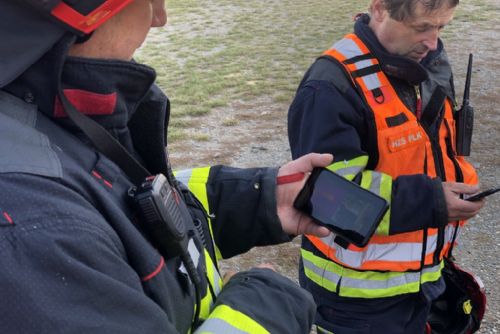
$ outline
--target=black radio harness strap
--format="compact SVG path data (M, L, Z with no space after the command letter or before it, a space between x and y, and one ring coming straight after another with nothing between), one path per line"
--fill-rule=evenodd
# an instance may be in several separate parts
M126 173L135 185L137 185L144 181L146 177L152 174L136 160L112 135L96 122L79 112L69 101L59 86L58 93L59 97L64 109L68 116L85 134L98 150L115 163Z
M180 256L195 287L196 307L192 327L193 332L199 325L199 316L201 305L201 282L200 277L187 248L189 237L186 231L186 220L191 217L185 204L179 197L179 193L174 184L174 180L170 180L161 174L154 176L133 157L112 135L96 122L78 111L66 97L59 84L58 95L64 109L68 116L84 133L99 151L115 163L124 171L134 184L129 192L139 213L142 217L141 225L147 235L163 257L168 259L176 256ZM159 183L158 189L151 186Z

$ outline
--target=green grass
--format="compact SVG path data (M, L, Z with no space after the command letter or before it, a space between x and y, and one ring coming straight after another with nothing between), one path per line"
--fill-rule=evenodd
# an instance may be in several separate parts
M271 96L275 102L290 103L296 88L306 69L322 51L330 47L333 42L352 30L354 14L366 11L369 0L333 1L316 0L304 1L282 0L278 1L258 0L220 0L216 1L170 0L168 4L169 23L166 27L153 30L143 48L138 52L137 59L156 68L158 75L158 83L171 99L173 120L169 134L169 141L183 140L190 117L202 117L215 108L226 106L233 100L250 101L264 95ZM487 0L479 0L465 5L461 3L453 24L443 32L443 39L459 40L461 29L455 29L465 23L479 25L488 17L500 14L498 6Z
M200 1L170 0L168 4L169 23L166 27L154 30L137 56L138 60L155 67L158 73L158 83L172 101L172 118L169 141L185 139L186 119L193 117L202 117L214 108L227 106L230 101L237 100L250 101L262 95L272 96L275 102L290 102L297 86L306 69L317 56L337 39L352 29L352 15L366 9L367 1L324 1L320 0L306 1L244 1L240 0Z

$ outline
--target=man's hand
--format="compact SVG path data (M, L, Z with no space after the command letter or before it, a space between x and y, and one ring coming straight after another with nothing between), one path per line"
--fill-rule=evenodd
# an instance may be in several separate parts
M477 214L484 205L484 199L482 200L471 202L460 199L460 194L464 194L471 195L476 193L480 190L478 185L468 185L463 183L449 182L443 182L442 184L446 202L448 211L448 221L468 220Z
M278 215L282 224L283 230L290 235L309 234L315 235L319 237L325 237L330 233L328 229L318 225L307 215L297 210L293 206L293 202L304 185L311 171L316 167L325 167L332 163L334 157L330 154L321 154L311 153L290 162L281 167L278 172L278 177L282 176L293 175L299 173L305 173L305 177L302 180L278 185L276 191L277 207Z

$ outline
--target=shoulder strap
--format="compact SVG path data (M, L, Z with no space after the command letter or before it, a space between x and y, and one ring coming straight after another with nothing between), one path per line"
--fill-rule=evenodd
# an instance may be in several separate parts
M69 117L87 136L99 151L105 155L119 166L129 176L133 183L137 185L144 181L147 176L151 175L148 170L139 163L112 135L96 122L90 118L79 112L76 109L69 101L59 87L59 97L64 108L64 109Z
M322 55L324 56L320 56L309 70L306 76L306 80L320 80L327 81L331 83L341 92L345 92L349 89L353 88L351 81L348 74L345 69L337 60L332 57L327 55Z

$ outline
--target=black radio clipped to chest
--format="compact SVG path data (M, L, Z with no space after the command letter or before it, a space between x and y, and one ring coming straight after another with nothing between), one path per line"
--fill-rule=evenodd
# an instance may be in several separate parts
M187 232L187 224L192 217L184 201L176 188L171 185L166 177L162 173L157 175L149 176L141 183L136 187L132 187L129 191L129 195L132 199L135 207L141 218L141 226L150 240L160 253L167 260L179 256L182 260L188 274L195 287L196 306L192 330L198 326L201 301L201 279L197 269L197 264L192 259L188 249L190 238Z
M190 215L186 206L180 195L175 188L170 185L166 177L162 174L147 177L139 186L131 188L129 193L140 216L145 232L156 247L164 257L170 258L181 255L187 250L188 244L188 239L186 225L186 221Z

